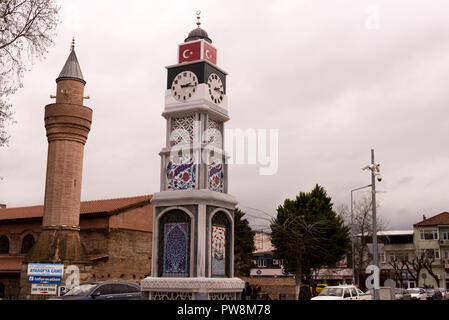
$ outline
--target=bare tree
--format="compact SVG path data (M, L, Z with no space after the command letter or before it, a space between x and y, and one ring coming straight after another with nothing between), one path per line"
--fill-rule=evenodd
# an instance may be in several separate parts
M440 279L439 279L437 274L434 273L433 268L432 266L435 260L435 258L434 254L424 254L424 259L423 266L427 271L432 278L434 278L438 289L440 286Z
M406 262L406 267L408 272L417 285L419 285L419 277L422 270L425 269L429 274L435 281L438 288L440 285L440 280L437 274L434 273L433 269L433 265L435 261L435 257L433 252L431 253L424 251L420 254L415 256L410 262Z
M343 205L338 206L337 209L338 214L344 219L346 225L351 226L351 231L355 237L354 250L354 265L356 280L363 288L364 284L364 277L366 268L372 260L372 256L369 252L367 244L371 241L373 228L372 221L372 202L371 197L363 197L360 201L354 202L353 209L353 221L351 221L351 213L347 206ZM377 214L377 232L385 229L385 223Z
M416 285L419 285L419 277L424 265L424 255L415 255L415 256L412 260L404 262L408 273L411 277L416 283Z
M7 122L12 120L13 111L11 103L9 101L9 96L15 93L22 85L22 78L30 63L32 63L34 58L42 58L47 51L47 47L53 44L52 38L55 36L55 31L56 27L59 23L58 13L59 9L54 0L0 0L0 63L1 67L0 72L0 146L5 145L8 141L9 137L6 131L5 126Z
M399 257L393 257L388 260L388 264L393 268L396 284L399 284L399 288L403 288L403 276L402 278L403 273L407 268L406 263L407 265L407 260L403 257L397 258Z

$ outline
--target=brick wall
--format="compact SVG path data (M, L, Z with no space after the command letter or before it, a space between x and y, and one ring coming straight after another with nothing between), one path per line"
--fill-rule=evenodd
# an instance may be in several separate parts
M115 229L108 232L81 232L82 240L89 254L98 254L103 253L109 256L107 258L93 263L92 280L112 280L139 281L146 276L151 274L151 261L152 239L152 234L148 232L125 230Z
M279 300L281 295L285 295L285 300L295 300L295 281L293 277L239 277L244 281L249 283L252 286L261 286L261 293L268 293L270 299L275 300Z

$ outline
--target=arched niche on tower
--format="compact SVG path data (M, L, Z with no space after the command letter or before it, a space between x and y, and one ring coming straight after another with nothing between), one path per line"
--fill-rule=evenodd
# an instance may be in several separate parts
M193 215L189 212L180 208L170 208L162 212L158 220L158 249L157 272L159 277L188 277L192 276L192 255Z
M233 249L233 222L232 218L226 210L222 209L218 209L213 211L210 218L210 255L209 253L210 273L210 277L232 277Z

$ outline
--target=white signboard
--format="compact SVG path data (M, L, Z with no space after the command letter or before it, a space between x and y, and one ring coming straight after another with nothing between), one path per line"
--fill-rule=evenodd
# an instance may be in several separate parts
M31 290L31 294L40 295L56 295L57 293L57 285L55 284L32 284Z
M29 264L28 265L28 276L52 276L63 277L64 271L64 265L62 264L47 264L31 263Z

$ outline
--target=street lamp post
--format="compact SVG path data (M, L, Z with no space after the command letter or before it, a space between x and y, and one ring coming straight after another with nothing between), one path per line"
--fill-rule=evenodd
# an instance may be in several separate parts
M373 227L373 264L378 267L379 266L378 259L379 258L378 254L377 231L376 207L376 190L375 185L376 175L379 181L381 181L381 177L379 168L380 164L374 162L374 149L371 149L371 164L366 166L362 170L370 169L371 173L371 177L372 197L372 217L373 223L372 221ZM374 287L374 301L379 299L378 293L378 289Z
M353 192L359 190L369 187L371 187L371 183L370 185L368 185L351 190L351 235L352 255L352 270L353 284L356 284L355 264L355 253L354 249L355 243L354 224L354 220L353 203Z

